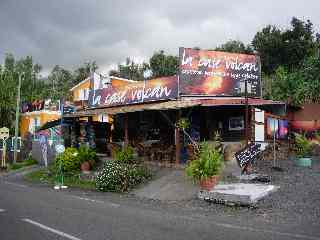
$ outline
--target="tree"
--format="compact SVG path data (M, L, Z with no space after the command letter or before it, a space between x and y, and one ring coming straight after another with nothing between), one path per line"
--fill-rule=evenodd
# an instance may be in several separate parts
M171 76L177 74L178 69L179 65L179 60L177 56L169 55L165 55L164 51L162 50L158 52L155 52L151 58L150 59L150 68L152 71L152 77L156 77Z
M20 59L16 61L12 54L7 54L5 58L4 65L0 67L0 112L1 116L0 121L0 126L6 126L12 130L15 119L15 113L17 92L17 88L19 75L23 76L22 77L21 88L21 101L32 101L38 98L42 93L45 87L45 81L39 78L39 74L41 69L40 65L34 63L32 57L28 56Z
M215 48L217 49L214 50L219 51L223 51L235 53L252 54L254 53L252 47L249 45L245 45L243 42L235 40L230 40L225 43Z
M126 60L125 64L118 64L118 69L116 70L110 70L109 72L109 76L114 76L128 79L135 80L144 80L144 71L148 69L149 67L150 66L146 63L138 64L136 63L128 57Z
M96 61L90 61L83 64L74 71L73 76L73 84L75 85L79 83L90 76L91 73L96 71L98 69L98 65L97 65Z
M68 98L70 94L69 90L74 86L75 81L72 74L69 70L65 69L58 65L56 65L52 70L48 77L47 91L48 91L47 95L48 97L49 95L52 100L58 100L62 97Z
M262 67L262 71L268 74L273 73L277 67L278 67L282 64L283 60L284 51L283 47L282 36L281 30L274 26L268 25L259 32L257 32L252 41L252 44L255 50L257 51L261 58Z
M311 57L306 59L302 64L300 68L294 71L290 72L284 67L279 67L273 76L272 89L271 95L273 99L285 101L291 104L291 105L298 106L305 102L320 103L320 78L319 74L320 70L320 58L311 56Z
M252 41L252 44L254 48L261 57L262 65L262 71L268 74L273 74L278 67L282 66L291 71L300 66L304 59L315 54L318 46L318 38L315 37L313 30L313 24L308 20L305 22L294 17L291 19L291 28L282 31L275 26L268 25L258 32L257 32Z
M6 54L5 61L3 66L0 65L0 116L1 114L0 121L0 127L7 126L12 132L14 121L15 107L16 85L17 87L14 71L15 60L12 54Z

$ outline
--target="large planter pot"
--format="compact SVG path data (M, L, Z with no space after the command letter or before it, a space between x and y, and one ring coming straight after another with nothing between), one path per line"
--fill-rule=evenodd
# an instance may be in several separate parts
M87 161L86 161L82 163L81 166L81 171L86 172L90 171L91 167L89 162Z
M217 184L219 180L219 175L216 175L212 176L202 180L200 180L200 187L202 190L206 190L209 191L213 189Z
M311 167L312 165L312 158L310 157L299 157L301 158L297 158L296 161L296 165L302 167Z

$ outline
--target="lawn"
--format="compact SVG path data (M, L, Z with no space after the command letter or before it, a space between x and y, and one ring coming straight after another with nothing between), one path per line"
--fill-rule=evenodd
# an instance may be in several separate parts
M95 182L93 181L88 180L84 180L80 178L80 172L75 173L64 176L64 184L70 187L74 187L83 189L87 189L94 190L95 188ZM50 184L54 185L57 181L57 176L51 173L46 169L42 169L28 174L25 177L27 180L33 182Z

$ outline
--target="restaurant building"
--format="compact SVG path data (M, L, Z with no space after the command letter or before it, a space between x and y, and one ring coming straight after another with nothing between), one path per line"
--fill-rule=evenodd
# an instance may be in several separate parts
M258 56L213 51L197 50L186 48L179 48L179 71L177 75L140 81L135 81L113 77L104 78L96 74L86 81L89 88L86 104L72 114L68 114L64 117L73 118L74 123L71 130L73 138L71 146L77 143L85 143L101 152L112 155L113 151L117 148L127 145L135 147L139 155L150 161L166 161L177 164L186 162L188 158L187 146L200 141L213 139L217 131L226 145L242 141L267 142L268 118L285 115L285 107L284 103L261 98L261 74L260 60ZM184 128L178 127L182 119L189 124Z

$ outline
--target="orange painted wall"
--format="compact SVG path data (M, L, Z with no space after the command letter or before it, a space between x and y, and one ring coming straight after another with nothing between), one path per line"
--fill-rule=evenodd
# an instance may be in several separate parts
M31 122L31 119L36 117L40 117L40 126L41 126L47 122L49 121L56 120L60 118L60 113L56 111L48 111L44 110L42 111L38 111L22 114L20 120L20 135L21 137L25 137L29 130L29 126Z
M83 89L89 89L90 87L90 79L88 78L87 80L82 83L74 89L72 91L73 100L75 101L75 100L79 99L80 95L80 91Z
M29 116L27 116L23 115L22 117L21 115L20 122L20 136L23 137L28 133L30 120Z

